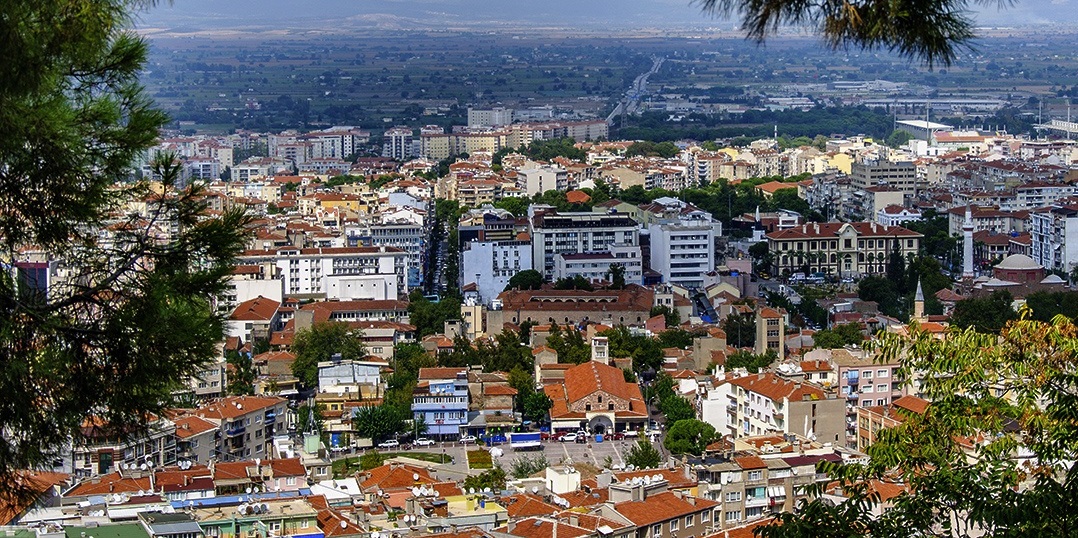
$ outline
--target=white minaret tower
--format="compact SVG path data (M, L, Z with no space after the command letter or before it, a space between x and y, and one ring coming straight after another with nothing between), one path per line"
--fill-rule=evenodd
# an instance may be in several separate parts
M965 215L965 220L962 227L963 233L963 271L962 276L963 280L971 280L974 278L973 259L973 236L974 228L972 218L970 205L967 204Z

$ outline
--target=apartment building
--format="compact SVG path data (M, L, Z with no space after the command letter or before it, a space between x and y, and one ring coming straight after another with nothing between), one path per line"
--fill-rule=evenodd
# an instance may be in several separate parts
M636 529L635 538L672 538L692 536L700 537L711 535L716 526L714 521L718 514L719 503L705 499L670 491L666 480L647 477L643 478L637 477L626 483L610 484L609 495L612 510L632 523Z
M1038 264L1049 270L1056 270L1068 273L1078 264L1078 203L1068 205L1055 205L1030 212L1030 234L1031 240L1030 257Z
M453 439L462 434L468 423L469 396L467 368L421 368L418 375L419 382L413 392L412 410L415 420L422 420L427 425L428 436L436 436L441 439Z
M568 171L561 167L549 166L543 166L535 168L522 169L517 171L517 186L524 191L527 196L531 197L552 190L564 192L568 191L570 187Z
M568 253L555 255L555 267L553 279L572 278L579 276L593 282L610 281L610 267L614 265L620 265L624 270L625 283L642 284L644 267L640 246L612 246L608 252L590 253Z
M408 292L408 265L409 253L398 248L384 247L342 247L308 248L282 247L246 251L237 258L238 263L246 265L269 263L275 264L283 277L286 297L309 298L325 298L331 280L346 280L352 277L385 278L396 278L397 294L405 297Z
M383 156L401 161L405 161L413 157L413 130L407 127L395 127L387 130L384 134L384 143Z
M924 414L929 402L916 396L908 395L897 399L887 405L879 405L868 407L857 407L856 414L857 448L863 451L875 443L879 431L899 425L912 414Z
M605 214L588 212L564 213L541 209L534 206L529 209L531 228L533 268L542 273L547 280L552 279L554 275L556 254L567 254L605 252L616 246L639 246L639 230L637 222L623 214Z
M183 416L175 419L176 455L177 461L187 461L195 463L206 464L216 457L219 443L220 431L219 425L196 416Z
M851 167L851 186L855 189L863 190L873 187L884 185L894 190L900 191L907 195L913 195L917 187L917 171L915 163L910 161L896 162L881 160L872 161L854 162Z
M820 386L813 383L788 381L773 373L760 373L730 379L708 392L701 404L702 419L716 427L717 432L737 438L772 433L797 435L822 442L845 443L846 401L824 391Z
M214 455L218 461L231 461L255 458L267 458L272 456L272 440L274 436L286 432L291 421L291 415L287 408L287 400L283 398L258 396L230 396L201 407L194 411L194 415L211 422L218 424L220 444Z
M987 231L1004 234L1027 231L1027 224L1031 212L1024 210L1007 210L994 206L970 205L972 223L975 231ZM948 218L948 230L950 235L961 235L965 221L966 205L957 205L947 210Z
M715 238L722 235L721 223L713 219L710 214L680 200L663 198L642 209L648 222L647 228L650 239L649 261L651 269L662 274L664 282L690 289L697 289L703 286L705 274L714 270L716 261L715 248Z
M111 429L107 423L93 417L83 422L82 429L84 441L71 447L71 459L73 474L78 477L90 477L104 475L122 470L165 466L176 463L176 423L164 417L157 417L149 423L144 431L133 434L129 432L118 432Z
M785 356L785 324L787 314L784 310L761 306L756 309L755 322L756 336L754 353L763 354L771 351L775 352L780 362Z
M872 222L854 222L848 223L830 222L807 224L766 234L767 241L774 260L772 266L773 274L790 274L803 271L846 276L856 276L885 273L888 257L897 250L903 257L917 256L922 234L897 226L885 226Z
M469 107L467 113L467 122L469 128L493 127L498 127L511 124L513 120L513 109L501 107L495 107L491 109L482 109Z
M481 302L487 303L496 298L506 287L513 276L523 270L531 269L533 266L531 241L502 240L500 241L472 241L464 242L460 254L460 275L459 282L463 285L475 283Z

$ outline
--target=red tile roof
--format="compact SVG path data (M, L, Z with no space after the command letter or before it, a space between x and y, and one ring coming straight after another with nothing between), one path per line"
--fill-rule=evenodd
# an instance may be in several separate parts
M627 501L615 504L614 509L638 527L642 527L666 521L719 506L719 503L697 497L694 503L679 497L670 491L649 496L643 501Z

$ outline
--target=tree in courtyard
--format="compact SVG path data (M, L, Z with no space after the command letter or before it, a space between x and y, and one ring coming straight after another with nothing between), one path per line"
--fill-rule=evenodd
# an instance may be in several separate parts
M133 162L155 143L168 118L156 108L137 81L146 60L147 43L130 30L130 10L137 4L126 0L74 1L11 0L0 3L0 154L0 236L7 269L0 274L0 432L0 501L21 498L33 487L20 470L48 468L65 447L87 443L88 436L113 438L145 430L148 422L170 405L184 378L197 374L215 354L215 344L223 335L223 318L212 309L210 298L222 293L236 254L243 248L246 219L238 208L214 217L205 210L201 189L180 186L181 164L169 155L155 160L152 167L161 187L153 192L145 182L122 182L136 176ZM47 292L22 264L29 249L74 270L72 277L50 281ZM126 214L125 203L134 199L148 201L140 214Z
M511 277L505 289L536 290L540 289L544 280L542 274L538 271L532 269L528 269L519 272Z
M673 423L669 429L663 442L665 448L674 454L682 454L701 455L706 447L717 438L714 426L705 422L694 419L684 419Z
M678 422L676 421L695 418L696 414L692 403L685 398L675 395L671 395L661 400L659 404L659 408L670 424Z
M226 363L229 368L227 377L228 381L228 385L226 388L227 393L231 395L250 395L254 394L254 381L256 380L258 373L252 362L251 356L231 350L226 353Z
M861 345L864 340L864 336L859 325L854 322L836 325L830 329L821 330L816 332L813 336L813 340L816 348L825 349L829 349L840 348L849 345Z
M658 450L644 437L640 437L636 444L632 446L626 454L625 461L627 465L631 465L637 469L646 469L657 468L661 462L662 457Z
M730 345L740 348L750 348L755 345L756 337L756 330L755 315L752 311L742 313L732 313L722 322L721 327L727 335L727 340Z
M533 391L524 398L523 405L523 414L526 419L538 422L545 421L553 402L549 396L544 392L538 391Z
M889 333L882 335L876 347L882 361L903 360L899 374L906 380L918 379L920 392L930 402L922 413L899 411L901 420L896 426L878 431L875 442L866 449L868 463L820 464L819 471L828 473L849 500L837 504L820 498L801 502L796 512L779 514L779 525L760 531L764 537L825 536L1076 536L1078 514L1072 508L1078 488L1078 464L1073 456L1078 445L1078 375L1078 326L1064 316L1055 317L1049 324L1028 317L1008 322L999 333L990 334L954 328L942 339L915 328L907 335ZM898 485L903 492L889 500L887 510L880 510L881 498L867 485L881 482ZM819 486L808 493L819 494Z
M291 349L296 357L291 366L292 373L308 388L318 387L318 362L329 361L335 354L340 354L342 360L357 360L363 358L366 351L361 339L360 331L351 329L347 324L338 322L319 322L308 328L296 332Z
M971 297L957 302L951 317L951 324L960 328L972 328L977 331L988 334L998 334L1008 322L1017 318L1017 314L1011 306L1013 299L1008 291L995 291L991 295L980 297Z
M626 285L625 274L626 271L624 265L617 263L610 265L608 270L607 275L611 282L610 287L612 289L619 290L624 289Z

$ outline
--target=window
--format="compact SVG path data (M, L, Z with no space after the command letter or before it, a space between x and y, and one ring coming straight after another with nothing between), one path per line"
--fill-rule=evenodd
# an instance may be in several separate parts
M884 369L882 369L877 371L876 376L878 378L885 378L889 376L888 370Z
M867 370L862 373L862 377L865 379L872 379L873 377L873 373L871 370Z
M669 526L670 532L675 532L677 531L679 527L679 523L677 519L675 518L670 521Z
M869 384L867 384L862 387L862 392L867 393L872 393L873 391L873 386Z
M652 526L652 530L651 533L652 537L657 537L661 536L661 524L657 524Z
M309 528L309 521L307 520L303 520L300 525L300 528L305 529Z
M887 392L888 390L888 385L882 384L876 386L876 392Z
M753 507L751 508L746 508L745 513L746 519L760 517L763 515L763 507Z
M292 486L296 485L296 477L287 477L286 480L286 485Z
M725 521L729 522L733 522L741 520L741 510L736 510L734 511L727 511L725 514Z
M738 491L733 491L735 492L730 492L726 493L725 498L725 502L737 502L741 501L742 496L742 492Z
M748 474L747 480L761 480L762 478L762 471L758 470L754 470L756 471L750 471Z
M694 516L690 514L690 515L685 516L684 521L684 527L686 528L690 527L694 525Z

